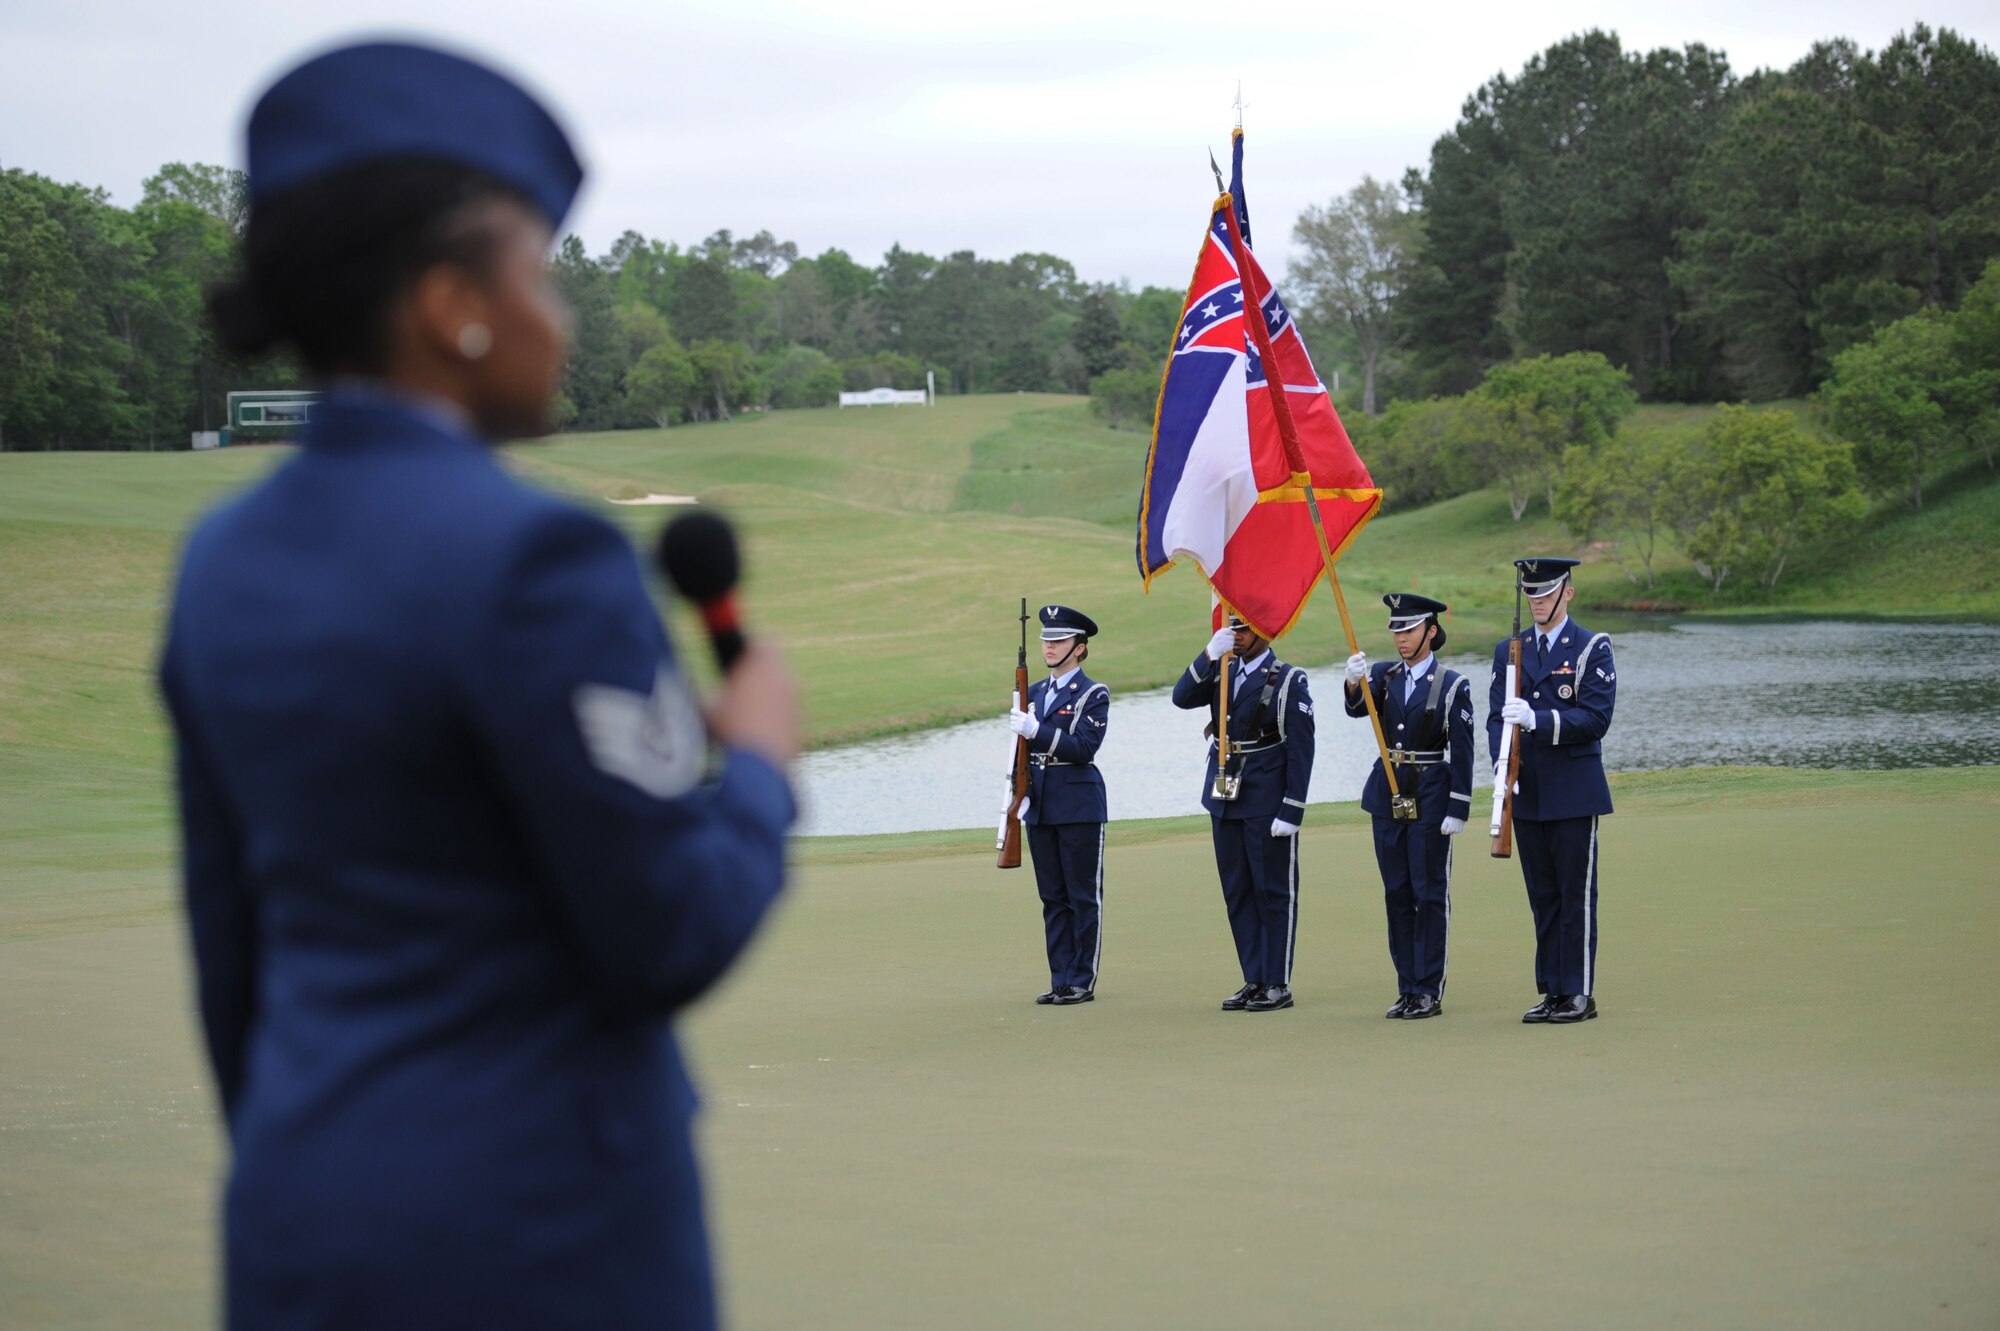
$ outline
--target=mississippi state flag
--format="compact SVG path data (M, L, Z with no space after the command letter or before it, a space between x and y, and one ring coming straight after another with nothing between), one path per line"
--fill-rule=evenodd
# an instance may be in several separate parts
M1231 190L1215 201L1163 379L1138 519L1137 559L1145 585L1183 556L1197 564L1224 605L1266 638L1277 638L1297 621L1324 567L1305 498L1308 475L1318 500L1330 548L1337 559L1379 507L1381 496L1346 435L1287 308L1250 253L1248 219L1242 192L1242 135L1235 131ZM1272 399L1273 380L1287 396L1305 471L1295 472L1287 457ZM1265 321L1276 364L1265 365L1245 319L1246 310ZM1240 254L1231 243L1227 212L1234 205L1244 245Z

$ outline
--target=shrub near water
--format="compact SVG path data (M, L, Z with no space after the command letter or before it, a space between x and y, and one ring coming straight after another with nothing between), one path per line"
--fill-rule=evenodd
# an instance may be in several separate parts
M1725 406L1704 434L1703 448L1666 466L1667 519L1696 568L1718 591L1732 570L1752 572L1766 590L1775 587L1789 557L1805 542L1852 526L1866 514L1866 500L1860 492L1850 447L1812 434L1789 412Z

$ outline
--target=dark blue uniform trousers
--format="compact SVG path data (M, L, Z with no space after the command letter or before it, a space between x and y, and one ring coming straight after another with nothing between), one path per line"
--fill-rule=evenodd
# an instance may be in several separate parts
M1052 988L1073 987L1094 991L1101 949L1102 875L1105 823L1070 823L1047 826L1031 824L1025 828L1042 904Z
M1441 997L1446 979L1450 906L1448 889L1453 839L1442 834L1436 824L1404 823L1385 818L1373 819L1375 853L1384 885L1389 944L1401 993Z
M1537 938L1535 967L1537 988L1543 994L1588 995L1592 990L1598 933L1597 816L1553 820L1516 819L1513 826Z
M1225 819L1212 817L1212 836L1227 915L1246 984L1289 985L1296 932L1298 874L1296 837L1273 837L1270 833L1272 818Z

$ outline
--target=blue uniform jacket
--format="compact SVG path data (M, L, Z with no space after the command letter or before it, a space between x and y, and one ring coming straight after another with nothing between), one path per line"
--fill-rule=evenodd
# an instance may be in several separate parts
M1306 671L1278 660L1274 653L1231 700L1229 729L1232 744L1245 743L1259 749L1232 757L1231 770L1242 776L1238 798L1228 802L1213 797L1218 748L1211 737L1202 791L1202 806L1214 816L1229 819L1273 818L1302 826L1314 753L1314 719ZM1209 708L1212 724L1218 710L1219 664L1201 652L1173 686L1173 704L1184 709ZM1268 709L1260 703L1272 670L1277 681ZM1232 683L1242 663L1232 657Z
M1051 716L1043 716L1043 704L1052 681L1048 677L1029 685L1029 710L1042 719L1037 735L1030 740L1030 806L1025 823L1036 825L1107 822L1105 783L1093 760L1107 732L1110 697L1107 686L1090 680L1080 668L1069 678Z
M1612 721L1616 690L1616 672L1609 635L1589 631L1570 619L1539 667L1533 629L1523 631L1521 694L1536 711L1536 729L1516 737L1522 751L1514 813L1522 819L1553 820L1610 814L1612 805L1601 756L1601 741ZM1497 761L1509 641L1496 644L1487 723L1490 756Z
M1388 746L1393 749L1446 751L1445 760L1422 768L1403 767L1397 772L1402 794L1416 794L1420 824L1435 827L1447 815L1470 821L1474 732L1474 708L1470 682L1456 672L1435 664L1431 671L1442 671L1437 712L1429 734L1423 731L1424 710L1434 678L1427 672L1406 705L1403 662L1373 664L1369 679ZM1362 809L1379 818L1390 818L1389 793L1378 756L1363 789ZM1343 686L1344 707L1350 717L1365 717L1367 707L1358 690L1350 694ZM1411 772L1418 777L1415 791L1408 788L1406 777Z
M689 1126L696 1102L669 1021L728 968L781 888L793 799L784 777L760 757L730 750L705 780L706 736L627 541L606 522L509 478L485 445L440 416L363 392L327 397L307 445L254 489L203 519L186 548L160 673L177 735L186 896L205 1032L234 1151L226 1202L228 1304L233 1325L264 1327L699 1327L713 1324L713 1296Z

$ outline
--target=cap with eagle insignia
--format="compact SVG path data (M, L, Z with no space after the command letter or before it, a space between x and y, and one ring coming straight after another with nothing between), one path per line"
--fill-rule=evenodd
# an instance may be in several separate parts
M1039 612L1041 627L1040 638L1045 641L1057 641L1075 637L1091 638L1097 635L1098 627L1092 619L1078 610L1060 605L1045 605Z
M1530 597L1539 597L1558 590L1580 561L1575 559L1551 557L1531 557L1513 561L1519 573L1519 588Z
M1445 603L1413 593L1389 593L1381 598L1389 610L1389 628L1391 632L1401 632L1415 628L1430 619L1445 612L1449 608Z

